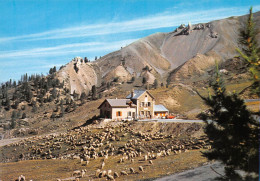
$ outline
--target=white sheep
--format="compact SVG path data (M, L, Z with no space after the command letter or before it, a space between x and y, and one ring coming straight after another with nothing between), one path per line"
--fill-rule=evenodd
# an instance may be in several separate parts
M135 171L131 166L130 171L130 173L135 173Z
M146 154L144 157L144 161L147 161L148 160L148 156Z
M142 172L144 172L144 168L141 166L139 166L139 170Z
M100 169L97 169L95 175L97 177L98 177L101 171Z
M81 171L79 170L77 170L73 172L72 176L76 177L80 177L81 175Z
M112 171L113 170L108 170L107 173L107 175L111 175Z
M22 175L18 177L18 181L25 181L25 176Z
M119 176L120 175L116 172L114 172L114 178L118 178Z
M105 165L105 163L104 161L101 165L101 169L103 169Z
M127 172L123 171L119 172L122 174L120 175L128 175Z

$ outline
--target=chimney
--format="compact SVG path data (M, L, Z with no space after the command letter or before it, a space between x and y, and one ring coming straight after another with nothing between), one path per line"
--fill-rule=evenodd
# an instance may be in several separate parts
M131 98L135 97L134 96L134 89L132 89L131 94Z

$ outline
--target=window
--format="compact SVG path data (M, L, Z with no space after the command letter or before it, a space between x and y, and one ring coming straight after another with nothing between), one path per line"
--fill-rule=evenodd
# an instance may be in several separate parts
M148 96L146 94L145 97L144 101L147 102L148 102Z
M131 115L131 111L129 111L128 114L129 118Z
M152 106L151 105L151 102L148 102L148 107Z
M122 112L121 111L117 111L119 112L116 112L116 116L122 116Z
M142 111L141 110L140 115L144 115L144 111Z
M144 107L145 105L143 101L141 104L141 107Z

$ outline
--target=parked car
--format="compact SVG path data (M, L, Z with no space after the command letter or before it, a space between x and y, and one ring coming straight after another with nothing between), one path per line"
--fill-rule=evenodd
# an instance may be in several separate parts
M176 117L173 115L169 115L168 114L167 119L174 119Z

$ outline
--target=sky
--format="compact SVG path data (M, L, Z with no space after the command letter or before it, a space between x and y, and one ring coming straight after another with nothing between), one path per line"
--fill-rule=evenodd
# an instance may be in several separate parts
M237 16L247 14L250 6L253 6L253 12L260 11L260 1L242 0L204 0L200 1L178 0L83 0L0 0L0 83L10 79L19 80L22 74L28 73L29 74L46 74L51 67L65 65L75 57L79 56L94 60L95 56L100 57L124 47L141 38L157 32L171 32L181 24L195 23L203 23L232 16Z

